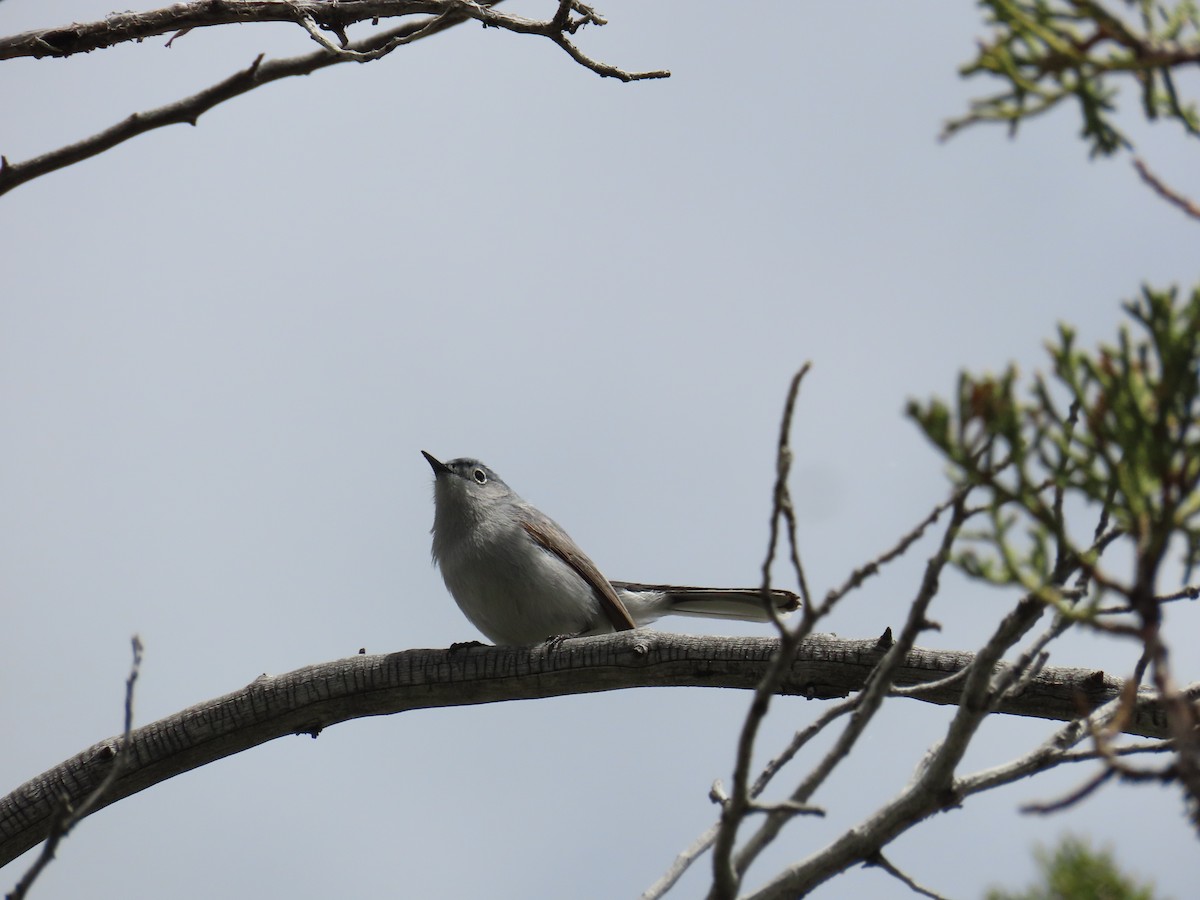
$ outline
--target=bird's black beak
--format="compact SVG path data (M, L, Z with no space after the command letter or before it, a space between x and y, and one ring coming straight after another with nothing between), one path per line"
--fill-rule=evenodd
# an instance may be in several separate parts
M422 450L421 452L430 465L435 475L438 476L451 473L452 471L446 464L440 461L426 451Z

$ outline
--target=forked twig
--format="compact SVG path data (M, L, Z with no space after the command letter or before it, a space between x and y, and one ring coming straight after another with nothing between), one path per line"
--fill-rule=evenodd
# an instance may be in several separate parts
M13 889L7 896L6 900L23 900L31 886L45 868L54 858L57 847L78 822L87 816L120 775L124 767L132 729L134 688L141 666L143 646L138 636L134 635L131 641L133 658L129 675L126 682L123 734L116 746L107 748L112 755L112 762L106 775L78 807L73 808L63 796L60 813L44 843L41 852Z

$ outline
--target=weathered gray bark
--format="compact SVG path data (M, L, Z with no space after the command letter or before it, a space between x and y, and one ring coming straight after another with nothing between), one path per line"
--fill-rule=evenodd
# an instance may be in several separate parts
M411 650L381 655L364 655L302 668L283 675L261 677L240 690L197 705L133 731L123 771L94 809L100 808L181 773L285 735L316 734L328 726L351 719L423 708L465 705L652 686L686 686L752 689L761 679L778 641L770 638L693 637L641 630L614 635L566 641L554 647L463 647L456 650ZM120 739L110 737L26 782L0 801L0 866L47 838L63 796L76 805L101 782L114 760ZM886 641L854 641L818 635L804 642L780 693L819 699L839 698L859 689L888 646ZM1003 702L998 712L1067 721L1118 696L1124 681L1098 670L1046 667L1019 695ZM962 668L974 657L969 653L913 649L897 676L897 686L933 683ZM1145 696L1124 731L1149 737L1166 737L1165 717L1152 696ZM957 704L962 680L924 692L917 699L940 704Z

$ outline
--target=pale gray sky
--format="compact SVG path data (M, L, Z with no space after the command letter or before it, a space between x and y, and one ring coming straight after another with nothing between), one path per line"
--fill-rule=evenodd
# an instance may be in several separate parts
M1125 162L1089 162L1066 110L1037 122L1012 143L996 128L937 144L939 124L991 85L960 83L955 73L984 30L970 4L644 4L618 0L600 6L612 23L580 38L589 53L627 68L671 68L670 81L623 85L583 71L549 43L465 25L367 66L346 66L260 89L183 126L156 132L0 197L0 605L0 715L6 735L0 792L118 730L131 633L147 644L136 709L140 725L272 673L357 652L440 646L476 637L429 564L430 470L417 451L480 457L568 529L611 578L754 585L765 545L775 437L788 377L807 358L815 363L797 411L797 496L811 584L822 593L916 522L942 494L941 465L901 414L906 398L951 392L959 368L1038 367L1057 320L1076 323L1086 344L1111 335L1138 283L1196 279L1196 227L1141 186ZM260 748L166 782L91 817L68 839L35 896L350 896L627 897L640 893L713 818L708 786L728 774L746 693L663 689L421 713L356 722ZM1120 859L1180 899L1192 890L1200 867L1176 792L1110 787L1077 810L1044 820L1018 815L1020 803L1060 795L1088 774L1080 769L980 798L911 832L888 855L917 879L956 898L1032 878L1031 846L1069 828L1115 844ZM0 152L20 161L224 78L262 51L291 56L314 46L298 26L242 26L58 60L5 62ZM897 701L822 797L831 817L792 825L768 863L807 855L901 787L950 712ZM869 638L901 622L924 562L919 552L850 602L829 629ZM1012 598L947 578L930 646L974 648ZM0 3L0 33L103 17L108 2ZM996 764L1049 734L1049 724L996 718L967 762ZM1136 132L1152 166L1198 195L1193 163L1176 131ZM1052 662L1128 669L1134 649L1080 638L1064 642ZM910 897L907 890L877 870L852 870L818 896ZM760 743L765 755L822 709L818 703L780 700ZM1181 677L1196 678L1198 651L1180 647ZM697 896L709 871L704 862L677 895ZM659 627L698 633L697 620L664 620ZM24 860L0 872L7 890ZM1195 627L1195 609L1170 610ZM551 3L517 7L544 16Z

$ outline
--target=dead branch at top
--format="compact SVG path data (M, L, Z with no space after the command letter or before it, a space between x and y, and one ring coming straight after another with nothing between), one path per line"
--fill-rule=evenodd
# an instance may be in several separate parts
M172 124L196 124L199 116L220 103L282 78L308 74L331 65L348 62L366 63L382 58L402 46L472 19L489 28L543 37L555 43L577 63L601 76L628 82L671 77L667 70L631 72L588 57L569 39L585 25L606 25L606 20L577 0L559 0L555 14L545 22L499 12L492 8L501 0L481 4L472 0L300 0L197 0L149 12L114 14L101 21L32 31L0 39L0 60L21 57L67 56L172 33L177 36L194 29L234 23L265 22L293 22L321 45L320 51L296 57L266 60L262 54L247 67L192 96L130 116L95 135L30 159L13 163L0 155L0 195L39 176L87 159L143 133ZM414 16L393 28L350 42L345 31L351 24Z

